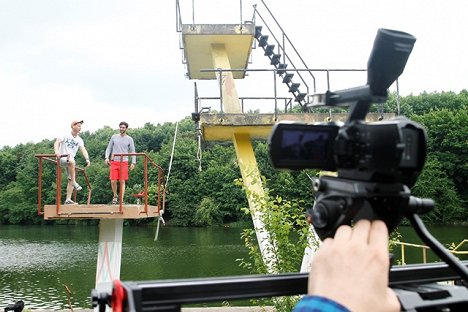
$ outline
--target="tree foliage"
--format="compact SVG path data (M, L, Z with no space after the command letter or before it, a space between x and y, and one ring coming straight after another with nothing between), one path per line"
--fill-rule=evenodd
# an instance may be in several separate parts
M266 192L260 194L252 192L251 190L244 188L248 196L252 196L258 204L255 208L255 213L263 225L264 229L257 229L251 228L243 230L242 237L244 243L248 250L249 259L239 259L241 266L247 269L254 274L272 274L294 272L298 272L301 266L301 261L306 247L310 247L314 251L318 245L318 241L309 229L305 215L305 209L303 200L285 200L281 196L273 195L274 191L266 188L266 179L262 181ZM278 298L274 301L276 311L291 311L296 304L299 298L294 296ZM260 237L256 235L259 230L269 234L264 236L263 241L256 241ZM250 208L242 208L247 215L252 213ZM260 245L263 245L263 256L260 250ZM242 186L240 178L237 183Z
M199 147L193 122L188 117L179 121L175 145L176 124L169 122L155 125L147 122L142 128L129 128L129 134L134 138L137 152L146 152L164 171L166 179L160 182L167 185L166 210L165 219L175 225L186 226L214 225L250 219L241 210L247 203L245 192L233 182L241 176L232 142L203 142ZM468 91L464 90L458 94L452 92L426 93L398 98L401 114L426 126L428 137L428 156L425 168L413 190L415 196L435 198L437 204L436 209L425 217L429 223L447 223L460 222L468 217L466 206L468 198L467 182L468 178L467 144L468 122ZM47 138L36 144L30 143L0 148L0 223L11 224L39 224L45 221L37 215L38 187L38 159L34 156L38 154L52 154L54 138ZM269 190L274 190L276 196L292 201L303 201L303 207L311 207L313 198L310 180L318 172L310 170L293 172L277 170L271 166L268 155L268 144L264 141L258 140L253 143L260 172L268 181L265 186ZM109 203L112 198L108 167L104 162L104 152L111 136L119 131L106 126L92 133L85 131L82 135L93 165L86 170L92 189L92 203ZM56 165L44 160L42 180L42 204L55 204ZM125 201L130 203L137 200L130 195L143 191L143 158L138 157L136 170L130 172ZM150 195L154 203L158 184L158 168L149 165ZM384 107L385 112L397 112L397 97L392 93ZM88 195L85 190L78 193L77 201L85 202ZM84 159L79 154L76 161L80 167L85 165ZM86 185L83 174L77 174L78 183ZM137 220L129 223L147 223L153 220ZM371 110L378 111L381 105L374 105ZM62 193L64 194L66 181L62 181Z

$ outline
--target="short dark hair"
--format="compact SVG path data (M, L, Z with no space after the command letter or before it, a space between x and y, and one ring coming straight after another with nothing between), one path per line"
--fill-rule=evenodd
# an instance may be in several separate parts
M119 123L119 127L123 125L125 125L126 128L128 128L128 126L129 126L127 122L123 121Z

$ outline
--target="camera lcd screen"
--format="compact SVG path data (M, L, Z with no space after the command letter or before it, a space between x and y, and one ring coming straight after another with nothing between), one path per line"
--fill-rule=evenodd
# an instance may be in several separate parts
M280 123L275 126L272 132L270 139L270 155L273 165L278 168L300 169L311 168L316 168L326 170L334 170L335 166L334 161L332 156L333 146L338 130L338 126L334 125L314 125L287 123Z

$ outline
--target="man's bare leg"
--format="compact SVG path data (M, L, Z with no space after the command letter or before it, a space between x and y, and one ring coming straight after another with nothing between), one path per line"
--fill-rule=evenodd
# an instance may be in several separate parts
M73 184L72 180L69 179L67 184L66 197L66 201L72 200L71 199L71 198L73 190Z
M113 197L112 204L116 204L118 203L117 190L117 180L111 180L111 186L113 194Z
M113 197L116 198L117 196L117 180L111 180L111 186L113 194Z
M75 166L75 162L74 160L70 160L68 163L68 169L69 171L72 184L72 186L76 183L76 179Z
M125 188L126 184L125 185L125 180L122 180L120 181L121 185L121 196L122 202L124 197L125 192Z

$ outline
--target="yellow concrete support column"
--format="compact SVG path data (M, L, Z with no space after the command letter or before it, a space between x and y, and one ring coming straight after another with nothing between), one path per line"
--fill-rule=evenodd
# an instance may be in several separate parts
M241 108L232 72L222 72L221 77L218 76L218 81L221 86L221 93L223 108L224 113L241 113ZM213 64L214 69L222 69L227 70L231 69L229 58L224 44L211 44L211 49Z
M261 203L257 202L264 197L264 191L260 174L251 142L250 137L247 133L235 133L233 139L238 161L244 184L249 191L247 197L256 233L257 238L262 256L264 261L267 266L269 273L274 273L275 258L273 244L270 238L270 234L265 230L263 221L262 220L262 212L257 209Z

